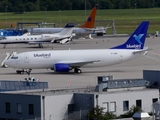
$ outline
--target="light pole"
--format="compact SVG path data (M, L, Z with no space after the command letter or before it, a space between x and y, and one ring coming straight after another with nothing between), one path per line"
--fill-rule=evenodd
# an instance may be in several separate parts
M5 11L6 23L6 29L7 27L7 7L9 6L5 6Z
M85 1L85 21L87 19L86 16L86 0Z
M135 18L136 28L137 26L137 15L136 6L136 2L135 5Z
M61 10L59 10L59 14L60 20L60 27L61 25Z
M23 13L23 21L24 23L24 18L25 10Z
M46 21L44 22L47 22L47 9L49 5L46 5Z
M98 4L96 4L97 10L98 16L97 14L98 25L99 27L99 13Z

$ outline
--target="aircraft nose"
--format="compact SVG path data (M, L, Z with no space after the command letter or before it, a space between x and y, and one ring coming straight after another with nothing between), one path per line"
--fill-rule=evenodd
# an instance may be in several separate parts
M5 60L4 63L6 66L8 64L8 60Z
M10 62L11 63L9 59L7 60L5 60L4 65L10 66Z

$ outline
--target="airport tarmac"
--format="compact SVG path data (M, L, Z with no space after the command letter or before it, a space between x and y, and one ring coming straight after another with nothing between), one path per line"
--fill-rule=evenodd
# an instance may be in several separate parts
M148 46L150 50L148 51L147 55L144 55L139 58L130 61L115 65L111 66L106 66L98 68L81 68L82 72L81 74L77 74L72 71L69 73L54 73L54 71L45 69L36 69L32 70L31 76L42 81L50 82L49 83L49 87L52 89L68 88L93 86L97 85L97 76L109 75L113 75L114 79L137 78L143 78L143 70L159 70L160 68L160 37L151 37L146 39L146 43L145 46ZM129 38L127 37L109 37L105 36L107 37L95 37L92 39L79 39L75 40L75 45L74 43L62 45L60 44L56 44L44 45L44 48L40 48L39 49L37 45L17 44L11 45L7 45L5 49L3 49L3 45L0 45L0 61L1 61L5 58L6 54L4 53L8 52L12 52L15 51L18 53L27 51L46 50L52 50L50 49L57 50L88 49L103 49L110 48L123 43ZM7 80L20 81L24 80L27 76L27 74L23 74L21 75L16 73L14 68L0 68L0 80Z

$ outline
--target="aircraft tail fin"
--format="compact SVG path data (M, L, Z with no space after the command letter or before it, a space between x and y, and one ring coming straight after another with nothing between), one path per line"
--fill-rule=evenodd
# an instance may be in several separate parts
M75 24L71 23L66 24L65 26L59 34L61 36L68 36L72 35L73 27L74 29Z
M81 28L94 28L95 19L97 6L95 6L92 10L86 21L83 25L79 26Z
M116 46L112 48L109 49L143 49L144 47L146 37L148 29L149 23L149 21L143 21L139 26L129 38L124 44L117 46Z

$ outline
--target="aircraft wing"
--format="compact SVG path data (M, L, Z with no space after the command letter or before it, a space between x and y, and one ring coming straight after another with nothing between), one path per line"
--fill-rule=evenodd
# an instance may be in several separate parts
M46 42L42 41L43 42L40 41L38 42L28 42L28 44L45 44L50 42Z
M68 61L62 61L58 63L63 63L67 64L72 68L78 68L83 66L87 64L91 64L95 62L99 62L101 60L96 60L92 61L70 61L72 62Z

